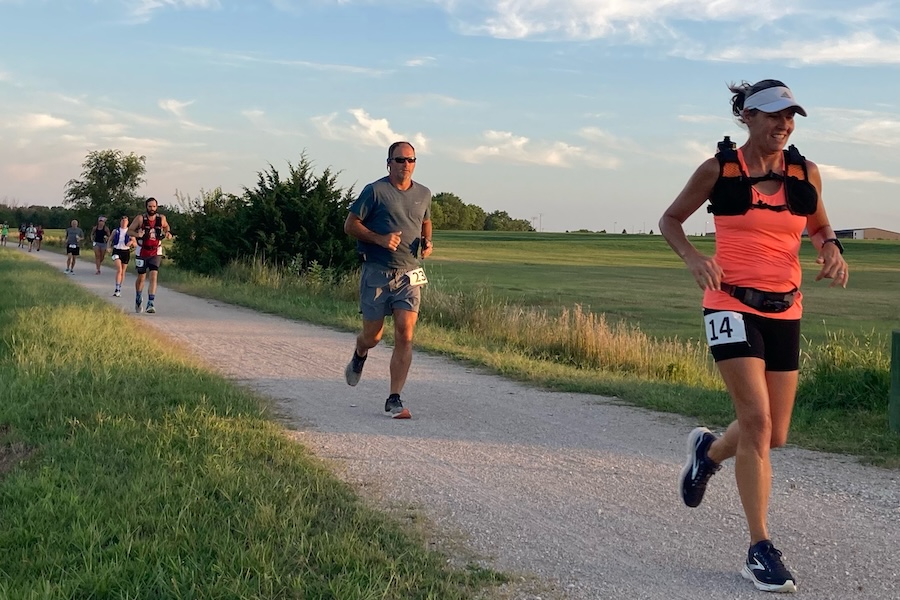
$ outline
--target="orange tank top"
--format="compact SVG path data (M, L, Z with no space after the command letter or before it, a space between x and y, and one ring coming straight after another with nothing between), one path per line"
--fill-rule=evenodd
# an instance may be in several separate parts
M769 292L786 293L798 288L794 304L786 311L779 313L766 313L758 311L721 291L705 290L702 305L708 309L744 312L776 319L799 319L802 315L802 295L799 291L802 275L799 252L802 234L807 225L807 217L794 215L788 211L778 212L763 208L752 208L743 215L725 216L715 215L715 259L724 272L723 281L736 286L750 287ZM753 188L753 203L760 201L771 206L786 205L786 200L783 183L774 195L763 195ZM742 151L738 148L738 158L743 169L747 172Z

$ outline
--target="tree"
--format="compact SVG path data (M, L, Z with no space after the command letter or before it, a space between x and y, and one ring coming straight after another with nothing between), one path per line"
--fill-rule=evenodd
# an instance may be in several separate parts
M512 219L506 211L494 211L486 216L484 223L484 230L505 231L535 231L530 222L524 219Z
M337 186L336 175L327 169L320 176L313 173L311 161L304 155L296 166L288 163L288 175L284 177L272 166L257 174L257 184L253 189L245 187L242 196L223 194L221 189L202 193L197 199L186 202L186 212L182 215L175 246L171 255L178 265L188 269L207 273L216 271L237 259L256 255L269 264L281 266L292 264L303 270L318 265L338 273L350 271L358 265L355 241L344 233L343 225L353 198L352 189L345 191Z
M72 179L66 185L65 202L83 214L108 214L116 216L132 213L143 208L136 192L139 186L144 183L146 156L138 156L133 153L126 155L120 150L109 149L90 152L83 162L81 179Z
M486 215L483 209L475 205L466 205L457 195L447 192L442 192L432 197L432 224L435 229L458 230L484 230Z

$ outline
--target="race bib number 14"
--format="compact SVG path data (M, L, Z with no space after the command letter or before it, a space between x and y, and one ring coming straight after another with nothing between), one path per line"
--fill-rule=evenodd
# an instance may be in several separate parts
M725 344L743 342L747 341L745 324L742 314L732 311L716 311L708 314L704 316L706 336L710 347Z

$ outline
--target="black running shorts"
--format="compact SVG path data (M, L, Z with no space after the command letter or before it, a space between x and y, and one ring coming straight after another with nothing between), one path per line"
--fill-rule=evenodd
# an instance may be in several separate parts
M704 308L706 333L712 355L716 362L741 357L752 357L764 360L767 371L775 371L784 372L799 370L800 342L800 320L775 319L748 313L736 313L743 316L743 325L746 340L729 343L721 343L721 335L729 331L723 328L723 320L710 331L709 316L729 311L720 311Z

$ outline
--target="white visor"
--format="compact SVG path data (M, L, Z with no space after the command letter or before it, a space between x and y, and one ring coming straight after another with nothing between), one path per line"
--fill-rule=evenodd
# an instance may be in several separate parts
M767 88L757 92L747 97L744 103L744 109L756 109L766 113L771 113L778 112L787 108L794 107L797 113L805 117L807 116L806 111L796 102L790 89L786 87L779 86Z

